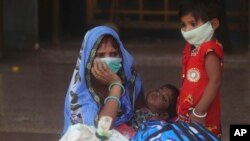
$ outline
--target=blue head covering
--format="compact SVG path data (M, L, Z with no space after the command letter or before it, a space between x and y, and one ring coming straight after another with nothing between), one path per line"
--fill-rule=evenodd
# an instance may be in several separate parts
M128 121L132 117L133 109L132 103L130 99L131 80L134 80L134 86L132 87L135 99L136 99L141 92L142 89L140 77L137 74L133 76L132 70L132 66L134 62L133 58L124 48L122 43L119 38L118 34L111 28L106 26L98 26L88 31L85 35L80 52L80 55L77 61L76 67L73 74L68 91L67 92L65 102L65 109L64 114L65 120L64 125L64 129L63 133L65 133L69 126L76 123L81 123L94 126L98 115L102 107L102 103L99 96L95 92L91 85L90 80L91 79L90 74L92 65L96 50L101 40L104 35L109 35L113 37L117 41L118 45L122 58L122 71L125 79L124 86L126 90L125 94L120 98L121 104L122 114L116 118L115 122L115 126Z

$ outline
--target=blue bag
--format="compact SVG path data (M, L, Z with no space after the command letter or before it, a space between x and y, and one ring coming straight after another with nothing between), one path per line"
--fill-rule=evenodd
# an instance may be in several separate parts
M179 122L169 122L169 123L161 121L148 121L140 126L139 130L131 140L132 141L218 141L218 138L210 131L200 124L198 123L188 123L177 121Z

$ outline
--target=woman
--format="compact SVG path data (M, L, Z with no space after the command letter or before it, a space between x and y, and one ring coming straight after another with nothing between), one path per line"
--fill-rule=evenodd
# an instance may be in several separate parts
M65 100L65 111L64 115L65 119L63 134L65 133L70 125L78 123L82 123L86 125L95 126L100 117L105 116L109 116L113 119L115 127L127 122L131 119L134 107L140 108L140 105L143 101L143 97L141 81L139 76L133 68L132 68L134 61L132 57L125 49L117 34L113 29L106 26L98 26L88 31L85 36L79 56ZM136 98L137 100L135 107L134 105Z

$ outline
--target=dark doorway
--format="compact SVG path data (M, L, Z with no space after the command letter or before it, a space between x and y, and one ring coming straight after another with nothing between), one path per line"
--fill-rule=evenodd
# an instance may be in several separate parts
M57 4L53 1L49 0L39 0L39 37L40 41L52 41L53 35L56 34L59 36L59 40L61 41L65 39L78 37L82 35L85 31L85 1L81 0L59 0ZM58 12L54 10L58 8L59 13L55 15L55 12ZM56 18L60 19L58 20L56 24L54 23ZM54 28L58 28L60 30L56 31L54 29ZM59 32L57 33L53 33L55 32ZM59 17L54 17L57 16Z

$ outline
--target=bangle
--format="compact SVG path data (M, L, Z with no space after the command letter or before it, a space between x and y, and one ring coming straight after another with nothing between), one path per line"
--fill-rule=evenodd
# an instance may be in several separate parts
M125 93L125 89L123 85L119 82L114 82L110 84L108 88L110 92L111 90L111 88L115 85L116 85L120 86L123 92L122 93L123 96Z
M112 99L117 101L118 105L121 106L121 103L119 99L115 96L109 96L105 98L104 103L105 104L106 104L108 100Z
M195 108L193 108L192 113L195 117L200 118L205 118L207 116L207 112L204 113L206 114L200 115L196 114L195 112Z

